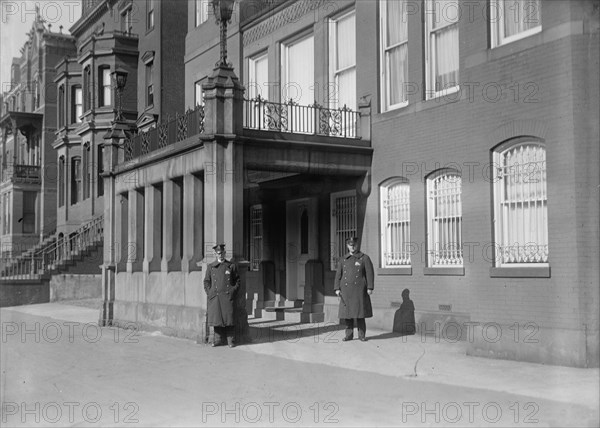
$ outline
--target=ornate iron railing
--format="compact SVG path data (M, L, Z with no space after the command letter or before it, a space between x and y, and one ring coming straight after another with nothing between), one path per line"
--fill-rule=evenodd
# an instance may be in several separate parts
M19 181L32 182L41 182L41 167L37 165L6 164L2 172L2 182L11 180L15 182Z
M308 106L299 105L292 100L285 103L278 103L267 101L259 96L255 99L245 100L245 116L244 127L250 129L317 135L345 138L360 138L358 129L360 114L345 106L338 109L331 109L320 105L316 102Z
M204 108L201 104L192 109L190 109L182 115L176 114L174 118L167 117L166 122L158 122L156 126L148 131L131 134L125 140L124 147L125 161L130 161L142 155L148 154L154 151L193 136L204 133L204 121L205 117Z

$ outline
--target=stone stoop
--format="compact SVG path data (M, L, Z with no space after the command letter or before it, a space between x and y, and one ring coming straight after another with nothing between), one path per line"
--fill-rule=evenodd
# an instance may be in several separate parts
M324 314L315 312L306 312L303 306L303 301L299 300L291 302L287 302L282 306L270 306L260 309L255 309L254 316L255 318L259 318L267 320L284 321L282 320L298 323L316 323L324 321Z

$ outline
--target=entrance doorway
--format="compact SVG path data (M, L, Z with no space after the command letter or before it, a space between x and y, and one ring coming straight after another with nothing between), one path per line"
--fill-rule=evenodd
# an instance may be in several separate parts
M293 301L304 300L305 278L305 266L307 261L318 258L318 239L317 234L318 230L318 207L316 198L305 198L286 202L286 295L288 301Z

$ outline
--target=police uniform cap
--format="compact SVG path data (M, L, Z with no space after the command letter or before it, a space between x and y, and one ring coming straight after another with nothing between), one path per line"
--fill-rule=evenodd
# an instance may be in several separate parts
M214 246L213 245L213 250L218 253L220 252L224 252L225 250L225 244L218 244Z

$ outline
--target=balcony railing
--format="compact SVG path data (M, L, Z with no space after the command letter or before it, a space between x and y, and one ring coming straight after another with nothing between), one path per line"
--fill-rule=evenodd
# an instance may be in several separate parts
M359 124L360 114L345 106L338 109L332 109L324 107L315 102L313 105L306 106L300 105L291 100L285 103L278 103L265 100L259 97L245 101L245 116L244 127L250 129L316 135L345 138L360 138L359 131Z
M6 181L10 180L14 181L35 182L41 182L41 167L32 165L10 164L4 168L2 175L2 181Z
M130 135L124 142L125 161L129 161L175 143L196 135L204 133L204 123L205 115L203 105L198 105L194 110L190 109L182 115L176 114L175 118L168 118L164 123L158 122L156 127L146 132L141 132Z

